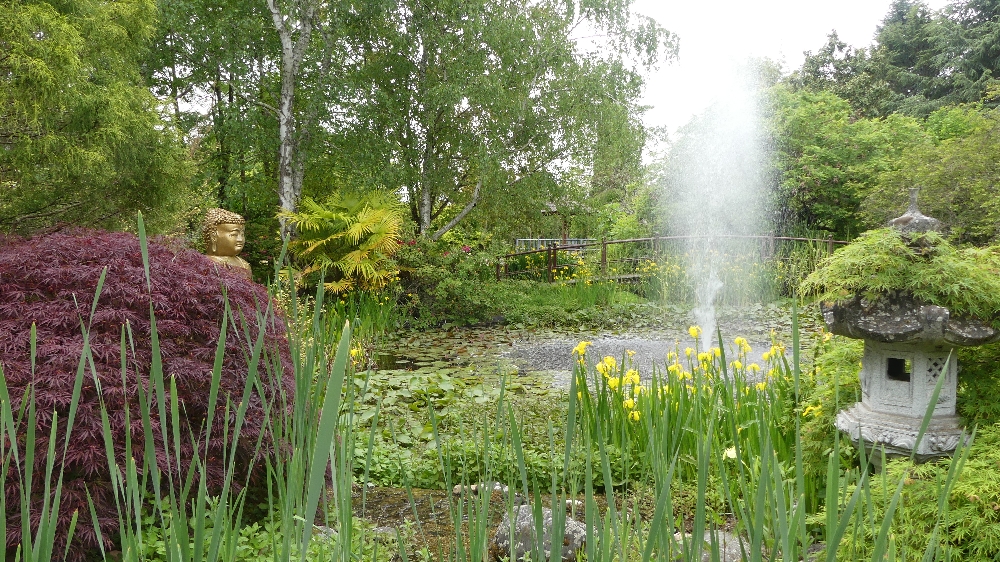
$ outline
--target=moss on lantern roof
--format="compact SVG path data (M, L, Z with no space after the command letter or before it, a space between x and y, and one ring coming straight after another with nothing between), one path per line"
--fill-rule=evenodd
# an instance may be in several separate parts
M956 248L937 232L905 235L892 228L870 230L822 261L817 269L800 284L800 292L826 302L842 303L858 295L870 301L876 301L892 293L908 294L920 301L948 308L954 315L978 318L1000 328L1000 246Z

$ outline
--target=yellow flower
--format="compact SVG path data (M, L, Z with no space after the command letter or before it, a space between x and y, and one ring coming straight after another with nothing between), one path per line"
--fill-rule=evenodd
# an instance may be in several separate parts
M766 389L767 384L765 380L760 382L756 383L755 387L756 387L758 391L762 391Z
M627 409L632 410L635 406L635 401L630 398L623 401L623 406Z
M680 365L675 363L675 364L670 365L667 367L668 373L674 374L675 375L679 373L681 369Z
M697 357L699 362L708 363L711 359L711 355L707 352L700 352Z
M592 342L588 341L580 341L577 345L573 350L574 353L581 356L585 355L588 346L592 345Z
M699 338L702 333L701 327L697 326L692 326L688 328L688 332L692 338Z
M633 421L638 421L640 418L640 414L638 410L633 410L629 412L629 418Z
M762 360L766 362L770 361L773 355L770 350L765 352L762 355Z
M745 338L741 337L737 337L734 341L734 342L736 346L741 347L748 344L747 340Z
M685 350L685 355L688 357L692 357L690 356L694 353L694 349L690 347L686 347Z
M617 377L612 377L608 379L608 385L612 390L616 390L620 385L621 383L621 379Z
M600 373L606 377L609 375L610 368L603 362L600 362L595 365L596 370Z
M721 352L720 348L716 347L712 347L710 351L716 356L714 357L719 357L721 356Z
M760 366L756 363L750 363L747 368L751 371L755 373L760 371Z
M737 360L733 360L730 365L733 369L737 370L742 369L743 366L741 362Z
M612 369L616 367L616 361L614 357L612 356L605 356L603 359L603 363L607 365L608 367Z
M672 362L676 361L677 357L677 353L673 351L671 351L666 355L667 362Z
M632 356L633 358L636 352L633 350L626 350L627 355L631 358Z
M633 369L629 369L626 373L622 381L626 384L639 384L640 381L639 372Z
M822 408L818 405L811 405L806 407L802 413L802 417L808 417L811 413L815 417L819 417L822 413Z

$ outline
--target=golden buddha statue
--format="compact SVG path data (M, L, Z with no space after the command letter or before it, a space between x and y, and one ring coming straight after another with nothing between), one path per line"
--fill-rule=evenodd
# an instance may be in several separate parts
M245 220L241 215L219 208L211 208L206 214L203 224L202 233L206 249L206 256L219 265L236 270L247 278L252 279L250 264L238 255L243 249L245 242Z

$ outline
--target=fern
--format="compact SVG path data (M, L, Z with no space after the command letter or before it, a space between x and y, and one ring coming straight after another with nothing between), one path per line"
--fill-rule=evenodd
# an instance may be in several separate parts
M299 212L283 214L299 232L298 238L289 245L291 249L306 265L302 272L304 276L322 276L327 290L338 294L357 288L377 289L387 284L397 273L392 257L398 247L403 220L403 210L394 196L383 192L358 193L345 191L333 194L320 203L308 197L302 200Z

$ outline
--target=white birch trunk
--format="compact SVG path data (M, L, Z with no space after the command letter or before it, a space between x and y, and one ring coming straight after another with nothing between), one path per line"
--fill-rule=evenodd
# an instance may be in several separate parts
M292 5L298 7L298 37L293 39L293 31L288 25L293 19L290 15L287 19L276 4L276 0L266 0L270 13L281 43L281 82L280 101L278 106L279 144L278 193L280 206L282 211L292 212L296 210L301 188L303 170L296 153L298 133L294 112L295 81L309 42L312 29L315 6L310 0L303 0ZM282 218L282 233L287 234L287 222Z
M441 238L445 233L451 229L467 215L478 203L480 196L482 184L482 179L480 178L477 182L471 199L461 211L445 225L431 236L431 240L435 241Z

